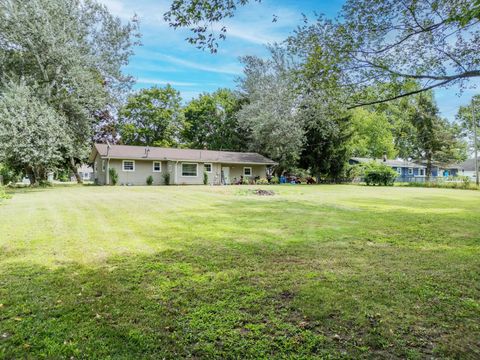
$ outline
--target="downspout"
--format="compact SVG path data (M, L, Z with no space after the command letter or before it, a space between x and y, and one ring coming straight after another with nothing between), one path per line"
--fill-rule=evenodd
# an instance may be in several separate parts
M106 185L110 185L109 182L110 181L109 176L109 164L110 158L107 158L106 174Z
M179 184L178 183L177 175L178 171L178 161L176 161L175 172L175 185Z

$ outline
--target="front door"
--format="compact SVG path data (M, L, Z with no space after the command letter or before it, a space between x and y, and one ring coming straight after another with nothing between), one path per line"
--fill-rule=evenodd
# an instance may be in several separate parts
M226 185L230 184L230 180L229 175L230 167L222 167L222 183Z

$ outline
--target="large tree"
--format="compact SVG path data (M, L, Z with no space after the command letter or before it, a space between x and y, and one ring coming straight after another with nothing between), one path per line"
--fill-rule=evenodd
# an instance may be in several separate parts
M241 107L242 101L237 94L230 90L226 89L220 89L210 94L202 94L197 98L191 100L186 106L183 111L185 119L185 129L183 133L183 140L193 148L206 148L214 150L227 150L240 151L245 150L248 133L239 127L237 114Z
M62 148L62 161L77 175L77 165L86 159L90 148L93 131L96 120L94 114L112 105L118 104L132 83L131 79L122 73L122 66L127 64L136 35L136 22L122 24L120 20L110 14L104 6L90 0L9 0L0 2L0 89L0 93L7 91L7 83L16 82L35 89L35 97L42 103L53 110L61 121L62 133L66 134Z
M439 116L437 106L433 98L433 93L423 93L415 97L413 111L409 114L412 123L416 130L415 147L411 157L424 162L426 166L426 175L428 179L431 175L434 164L442 165L446 165L464 160L466 157L466 144L462 137L460 129Z
M271 58L266 60L251 56L243 58L245 76L240 81L240 91L247 101L238 114L240 126L250 133L250 149L261 153L279 162L278 172L296 165L300 157L304 142L305 136L304 124L299 114L300 99L294 87L294 78L292 73L291 64L285 51L278 47L270 48Z
M119 116L119 130L122 143L130 145L169 146L180 144L180 136L183 129L183 119L181 109L181 98L179 92L169 85L162 87L154 87L147 89L143 89L134 94L129 97L127 102L120 111Z
M473 150L475 143L474 133L475 131L475 126L476 124L477 140L477 146L480 145L480 95L474 96L469 104L465 106L461 106L458 110L456 117L456 119L459 125L462 128L464 136L468 139L471 150Z
M48 172L56 170L63 158L64 144L71 141L63 130L65 119L49 106L38 99L30 88L23 84L7 83L0 97L0 160L11 169L20 170L29 176L32 185L45 178Z

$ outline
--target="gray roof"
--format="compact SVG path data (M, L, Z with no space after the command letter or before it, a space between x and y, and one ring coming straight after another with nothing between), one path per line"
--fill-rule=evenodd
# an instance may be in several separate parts
M466 171L475 171L475 159L473 158L469 159L459 165L460 168ZM478 163L480 168L480 158L478 158Z
M410 161L399 159L388 159L385 161L382 159L363 158L361 157L353 157L350 159L359 163L363 163L373 161L375 161L379 163L383 163L389 166L394 167L408 167L425 168L425 166L420 164L415 163Z
M209 150L187 149L152 147L148 147L149 151L146 151L147 147L143 146L111 145L109 149L107 144L95 144L90 160L93 161L94 155L97 151L102 158L150 160L190 161L197 162L233 163L240 164L276 165L277 163L257 153L219 151Z

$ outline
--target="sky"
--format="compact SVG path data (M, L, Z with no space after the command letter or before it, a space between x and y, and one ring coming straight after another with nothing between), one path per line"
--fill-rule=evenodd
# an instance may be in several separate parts
M223 22L227 27L227 39L219 43L218 54L212 54L208 51L200 50L184 40L190 34L186 29L174 30L163 19L163 15L168 9L171 0L97 0L106 5L113 14L128 22L136 13L140 21L140 31L142 35L142 46L135 48L135 53L125 71L136 79L135 89L170 84L180 92L184 101L188 101L203 92L212 92L219 88L236 88L236 79L242 75L242 66L238 57L249 55L264 57L268 55L265 45L269 43L280 42L289 36L302 21L302 13L312 18L321 13L329 17L335 17L345 0L262 0L261 3L254 2L244 7L240 7L233 18ZM461 94L458 88L452 87L447 89L439 89L435 91L435 96L442 115L452 121L460 105L466 105L479 89L471 88L464 90ZM277 21L272 23L273 15L277 16Z

